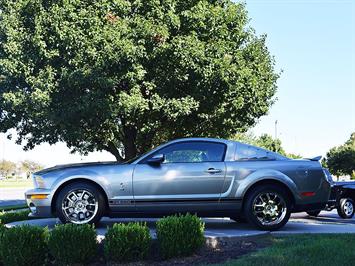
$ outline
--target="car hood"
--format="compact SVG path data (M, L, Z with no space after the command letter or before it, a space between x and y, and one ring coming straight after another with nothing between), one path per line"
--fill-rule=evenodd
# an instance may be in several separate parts
M34 173L34 175L42 175L51 172L55 171L60 170L71 168L81 168L94 166L107 165L112 165L123 164L116 161L110 161L106 162L96 162L80 163L68 164L58 165L48 168L44 169Z

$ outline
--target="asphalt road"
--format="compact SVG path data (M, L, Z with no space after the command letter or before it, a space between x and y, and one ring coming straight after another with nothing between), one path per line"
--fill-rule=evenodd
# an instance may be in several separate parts
M29 189L30 188L1 188L0 186L0 207L3 207L11 205L25 204L25 199L24 195L25 191Z
M207 238L226 237L239 237L254 236L268 234L280 235L289 234L312 233L355 233L355 218L348 220L341 219L337 214L336 211L328 212L324 211L316 218L309 217L306 213L301 213L293 214L289 222L281 230L272 232L259 231L247 224L236 223L228 218L205 218L205 235ZM126 223L134 221L139 221L146 222L150 229L152 237L156 238L155 225L156 219L120 219L111 219L104 217L97 229L99 239L103 238L108 226L111 226L115 223ZM32 220L20 222L15 222L8 225L11 226L15 226L23 224L29 224L52 228L56 225L60 223L58 219L52 218L46 219Z
M310 233L355 233L355 218L347 220L339 218L335 210L331 212L324 211L316 218L310 217L305 213L297 213L292 215L290 220L285 227L278 231L273 232L271 233L276 235L285 234ZM227 218L206 218L204 220L206 225L205 232L206 237L222 237L247 236L265 234L265 232L258 231L250 225L237 223ZM24 192L28 189L24 188L0 188L0 206L19 204L25 203L24 196ZM113 223L137 221L147 222L147 225L150 227L152 236L155 237L155 225L156 219L115 219L103 218L103 219L100 225L97 229L100 238L104 236L107 226L111 226ZM11 225L28 224L37 225L45 227L53 228L55 224L59 223L58 219L53 218L49 219L42 219L11 223Z

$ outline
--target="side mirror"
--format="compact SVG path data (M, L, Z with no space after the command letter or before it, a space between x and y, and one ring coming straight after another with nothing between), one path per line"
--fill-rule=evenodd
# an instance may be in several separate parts
M165 159L165 158L164 154L158 154L154 156L147 160L147 163L151 165L160 165Z

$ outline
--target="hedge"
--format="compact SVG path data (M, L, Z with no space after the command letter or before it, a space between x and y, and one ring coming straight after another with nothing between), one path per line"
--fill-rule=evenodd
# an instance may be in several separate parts
M35 226L24 225L5 229L1 229L2 232L0 242L0 257L4 265L9 266L44 265L46 261L48 252L46 240L48 236L48 229Z
M106 260L111 261L119 262L128 261L134 261L144 259L148 254L150 246L151 240L150 232L148 227L144 224L138 223L131 223L127 224L114 224L113 227L109 228L105 236L104 245L104 252Z
M98 250L97 235L94 226L88 225L77 225L73 224L57 225L50 233L47 228L25 225L10 228L6 228L0 222L0 263L8 266L41 265L51 263L64 265L85 264L92 262L95 258ZM163 218L156 223L158 245L162 258L167 258L190 255L203 245L204 241L204 224L201 219L194 215L186 214L188 215L176 215ZM150 249L151 239L149 229L146 224L138 223L130 223L128 224L115 224L106 232L103 248L104 254L107 261L118 262L123 262L141 260L147 257ZM9 213L1 214L1 218L4 218L5 222L15 221L15 217L22 218L26 217L24 212Z
M179 256L185 256L190 255L203 245L204 241L204 224L200 218L195 215L188 214L184 215L179 215L171 216L160 219L157 223L157 237L162 257L169 258Z
M74 264L85 264L91 262L97 254L97 237L96 232L94 226L86 224L82 225L70 224L66 224L64 225L57 225L51 232L49 236L48 244L50 253L54 258L57 264L67 265Z

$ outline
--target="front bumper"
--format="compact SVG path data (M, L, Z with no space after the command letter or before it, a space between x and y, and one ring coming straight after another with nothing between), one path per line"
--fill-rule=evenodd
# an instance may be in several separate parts
M45 218L54 216L52 214L51 202L52 198L51 191L47 189L43 189L37 188L27 191L26 190L25 197L26 201L29 208L30 208L31 212L29 215L31 217L40 217ZM39 194L41 198L36 198Z

